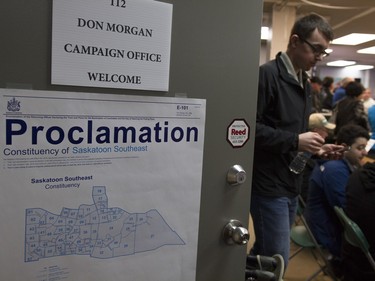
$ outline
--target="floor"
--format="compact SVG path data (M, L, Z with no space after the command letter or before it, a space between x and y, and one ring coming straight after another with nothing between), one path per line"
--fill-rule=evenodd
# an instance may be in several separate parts
M312 254L309 249L304 249L289 261L289 264L283 280L286 281L302 281L307 279L313 274L319 270L319 267ZM331 281L334 280L327 276L321 273L312 280L317 281ZM291 254L296 250L297 246L292 243L291 248Z
M307 280L310 276L319 270L319 267L314 257L309 249L304 249L300 252L289 261L289 264L284 276L283 281L303 281ZM249 224L250 240L248 244L248 251L255 240L254 233L252 227L252 222L250 217ZM314 281L333 281L333 279L321 273L312 280ZM291 242L291 254L293 254L299 247Z

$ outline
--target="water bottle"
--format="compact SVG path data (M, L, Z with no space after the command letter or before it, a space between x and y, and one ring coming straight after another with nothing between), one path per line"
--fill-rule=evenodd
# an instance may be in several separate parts
M307 162L312 155L311 153L307 152L299 152L292 161L289 166L290 171L296 174L298 174L302 173L305 167Z

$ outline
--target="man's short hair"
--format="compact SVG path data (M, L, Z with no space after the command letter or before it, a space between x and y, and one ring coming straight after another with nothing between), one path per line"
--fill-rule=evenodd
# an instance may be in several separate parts
M327 41L332 41L334 37L333 30L325 18L315 13L310 13L310 14L303 17L297 20L294 25L291 31L291 35L295 34L299 36L300 38L304 39L308 39L314 31L316 29L324 36Z
M345 143L346 145L351 146L356 140L358 138L362 137L367 139L368 141L370 137L369 133L366 129L361 126L353 124L349 124L342 127L340 129L337 135L336 142L337 144L341 144Z

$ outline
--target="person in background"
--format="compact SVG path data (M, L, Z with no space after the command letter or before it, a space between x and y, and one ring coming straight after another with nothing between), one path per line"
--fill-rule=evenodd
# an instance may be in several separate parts
M342 228L334 210L334 206L344 207L345 203L345 189L350 174L361 166L363 158L367 155L366 147L369 136L368 132L360 126L356 125L346 125L341 128L337 136L337 143L341 144L347 148L343 158L339 160L320 161L315 167L311 175L309 186L309 191L306 204L304 211L305 218L316 240L334 256L338 261L341 256L341 234Z
M325 139L332 134L335 128L335 124L329 123L323 114L319 113L312 113L309 118L309 131L318 133L323 139ZM309 158L304 169L303 174L303 179L301 187L301 195L305 203L307 201L308 189L309 182L310 176L316 164L316 158L311 157L313 158Z
M365 111L367 113L369 108L375 105L375 101L372 97L371 94L371 90L370 88L366 88L362 94L360 98L362 99Z
M339 154L343 147L332 144L324 144L324 140L317 132L307 132L308 118L311 112L311 90L306 71L310 70L318 62L322 60L333 37L332 29L326 20L317 14L309 14L297 20L292 28L286 52L279 52L274 59L261 66L259 70L259 76L253 172L251 202L250 208L256 240L249 255L259 255L272 256L276 254L282 255L286 267L289 259L290 241L290 230L295 218L299 189L303 176L294 174L289 170L289 164L298 152L302 151L325 156Z
M356 222L363 232L370 245L371 254L375 259L375 175L375 163L366 163L363 168L356 171L350 176L346 189L346 208L344 208L345 212L349 218ZM344 281L375 281L375 273L361 249L351 246L345 239L343 242L343 253L342 253L344 273Z
M334 107L337 103L339 101L345 97L346 96L346 92L345 87L346 89L347 84L354 81L354 78L350 77L346 77L342 80L341 81L339 86L334 92L332 104L332 107Z
M322 110L325 110L332 111L333 107L332 105L333 103L333 91L335 86L334 84L334 80L332 77L328 76L324 78L322 84L323 88L322 92L324 97L322 101Z
M348 83L345 89L346 91L346 97L337 103L335 110L337 111L335 121L336 127L334 132L336 136L341 127L347 124L356 124L361 126L369 132L370 129L369 126L367 114L365 112L362 100L360 98L364 90L363 84L354 81Z
M368 109L368 113L367 114L370 127L371 139L374 139L375 141L375 104ZM370 157L374 157L375 153L375 145L373 145L369 151L369 153Z
M311 90L312 106L312 113L321 111L322 103L322 82L320 78L316 76L315 76L310 79L310 83L312 91Z

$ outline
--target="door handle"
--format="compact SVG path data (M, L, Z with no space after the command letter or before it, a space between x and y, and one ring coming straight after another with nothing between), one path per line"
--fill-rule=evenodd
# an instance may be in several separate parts
M229 221L229 223L224 227L223 232L223 236L226 243L231 245L233 244L242 245L246 245L248 242L250 237L249 233L247 229L243 227L242 223L237 220L233 219Z
M229 170L227 174L227 183L228 183L232 186L243 184L246 180L246 171L239 165L233 165Z

